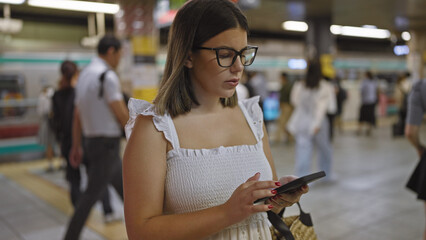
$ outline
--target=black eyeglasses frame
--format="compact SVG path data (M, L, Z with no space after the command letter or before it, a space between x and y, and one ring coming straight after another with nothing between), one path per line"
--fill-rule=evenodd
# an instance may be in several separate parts
M235 63L237 56L240 56L240 61L242 58L242 53L246 50L251 49L255 49L254 55L253 59L250 64L247 64L247 65L241 62L243 65L244 66L250 66L254 61L257 54L258 47L256 46L251 46L249 45L238 51L232 48L226 47L213 48L203 47L197 47L194 49L203 50L210 50L215 51L216 55L216 58L217 62L220 67L228 68L232 66ZM222 66L219 60L219 50L223 50L224 49L231 50L235 52L236 53L232 60L231 64L228 66Z

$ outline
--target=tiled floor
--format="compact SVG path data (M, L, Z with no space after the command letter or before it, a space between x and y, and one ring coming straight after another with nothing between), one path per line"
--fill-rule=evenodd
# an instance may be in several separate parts
M316 231L320 240L420 240L425 223L423 203L416 200L415 196L405 188L405 183L416 163L416 154L407 141L403 138L393 139L390 135L390 127L383 127L375 130L372 137L356 136L353 131L347 131L341 135L337 133L334 142L334 168L338 179L332 183L319 183L311 185L310 192L302 197L301 203L304 210L312 214ZM4 169L14 167L14 164L0 165L0 197L0 240L11 240L18 239L39 240L61 239L70 212L69 205L66 201L66 193L62 188L67 186L63 181L63 175L59 173L51 174L45 174L40 170L45 166L43 162L19 163L27 166L26 175L19 176ZM82 239L124 239L110 236L124 236L124 225L114 228L103 224L100 217L99 210L94 211L99 213L93 217L91 223L85 229ZM294 163L294 146L274 143L272 149L279 177L283 175L292 174ZM52 191L58 192L58 196L42 194L48 190L43 190L41 195L22 179L27 177L31 178L28 182L37 182L39 190L43 186L47 187ZM114 197L114 206L121 210L120 202ZM296 207L291 207L287 213L292 214L296 212Z

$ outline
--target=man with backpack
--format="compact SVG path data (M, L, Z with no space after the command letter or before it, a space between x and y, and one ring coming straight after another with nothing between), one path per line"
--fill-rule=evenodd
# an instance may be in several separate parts
M121 43L117 38L111 35L107 35L100 39L97 49L98 56L94 57L90 63L81 73L76 88L75 107L73 121L73 138L72 148L70 154L70 162L74 167L78 167L82 160L82 151L84 151L91 166L88 173L88 186L76 205L75 211L69 223L67 231L64 239L78 239L82 229L88 217L93 206L107 189L108 183L113 186L121 198L123 198L122 169L122 164L120 154L120 139L122 134L122 130L126 123L129 117L127 108L124 101L118 77L114 70L118 66L121 56ZM85 139L83 149L81 149L81 141L82 133ZM99 80L102 74L105 74L103 82Z

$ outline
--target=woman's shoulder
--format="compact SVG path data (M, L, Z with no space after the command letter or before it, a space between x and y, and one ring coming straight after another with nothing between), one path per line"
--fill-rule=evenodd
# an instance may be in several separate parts
M140 114L144 115L148 115L155 116L156 115L155 111L154 104L144 100L132 98L130 98L128 104L129 112L129 116L131 117L135 117L139 115Z
M244 108L251 119L252 119L255 121L259 121L263 119L263 114L262 110L260 106L260 98L259 96L255 96L250 98L239 101L240 108Z
M239 101L239 104L245 107L245 109L249 110L253 110L253 109L258 107L260 102L260 96L255 96L250 98L244 99Z
M169 131L169 126L168 121L169 115L159 115L155 109L155 105L147 101L133 98L130 98L128 105L129 113L129 119L126 125L125 130L126 136L128 140L135 125L136 119L145 117L152 118L151 122L152 120L153 126L151 123L150 125L155 127L159 132L165 132L166 136L168 135Z

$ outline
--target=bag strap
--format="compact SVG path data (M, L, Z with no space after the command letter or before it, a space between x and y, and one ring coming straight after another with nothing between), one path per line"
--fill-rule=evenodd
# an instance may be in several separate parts
M105 77L106 73L110 70L108 69L102 73L99 78L100 84L98 96L98 98L102 98L103 96L103 91L104 87L103 87L105 79Z
M300 215L299 213L299 218L302 223L307 226L313 226L313 223L309 213L307 213L303 211L299 202L297 202L297 204L299 209ZM285 210L285 207L278 215L282 218Z
M285 207L282 211L277 214L271 211L268 211L267 214L268 218L271 223L282 235L287 240L294 240L294 237L290 230L290 228L286 225L282 219L285 209ZM305 225L311 227L313 226L313 223L310 214L303 211L299 202L297 202L298 207L300 212L299 216L299 220Z

